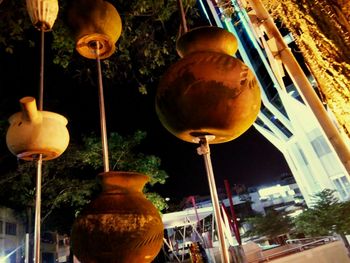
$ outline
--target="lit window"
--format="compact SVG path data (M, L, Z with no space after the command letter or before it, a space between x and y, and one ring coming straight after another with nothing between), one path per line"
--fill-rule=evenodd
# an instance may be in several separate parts
M8 235L16 235L16 234L17 230L16 232L17 225L14 223L12 223L6 222L5 229L5 234Z
M339 179L339 178L336 179L332 181L336 184L335 185L337 190L340 194L343 197L341 198L345 198L347 195L345 190Z
M314 149L316 153L319 157L323 156L331 152L331 150L324 138L322 136L318 136L318 137L311 141L312 146Z
M347 193L350 193L350 184L348 179L344 176L343 176L339 179L341 179L341 181L343 184L345 188Z

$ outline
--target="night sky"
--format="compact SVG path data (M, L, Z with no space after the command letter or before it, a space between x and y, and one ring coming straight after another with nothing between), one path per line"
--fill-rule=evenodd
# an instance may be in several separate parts
M190 195L209 195L209 190L204 165L203 157L198 155L196 150L197 145L181 141L167 131L163 127L156 116L154 104L155 90L150 90L148 95L143 95L138 92L136 87L124 86L117 86L110 83L104 85L106 106L107 128L109 132L117 132L123 135L131 134L137 130L147 131L148 136L141 148L143 152L159 156L162 161L162 168L170 175L166 184L156 186L155 190L165 197L179 198ZM217 187L224 187L223 179L228 179L231 185L239 183L248 185L270 184L282 174L290 171L283 157L279 151L252 127L248 131L236 140L222 144L211 145L211 154ZM99 135L99 117L97 88L94 84L96 79L83 83L69 74L64 73L61 69L52 64L50 54L46 53L45 84L44 109L62 114L69 119L68 128L73 139L78 137L83 133L94 131ZM39 50L31 48L23 47L11 55L0 51L0 114L1 120L5 120L12 114L20 110L19 99L25 96L37 96L39 80Z

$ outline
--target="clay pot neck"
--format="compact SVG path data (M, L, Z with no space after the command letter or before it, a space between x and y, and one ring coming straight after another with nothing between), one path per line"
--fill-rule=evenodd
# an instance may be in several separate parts
M106 172L99 174L99 178L101 181L103 189L103 192L108 193L126 193L139 192L141 193L144 186L149 180L149 176L139 173L135 172L115 171L109 171L111 172Z

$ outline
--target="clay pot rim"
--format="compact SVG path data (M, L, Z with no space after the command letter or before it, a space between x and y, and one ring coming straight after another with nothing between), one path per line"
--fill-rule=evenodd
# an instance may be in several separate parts
M98 174L99 177L111 177L116 175L128 177L132 176L137 177L148 179L150 177L140 172L130 171L109 171L107 172L103 172Z

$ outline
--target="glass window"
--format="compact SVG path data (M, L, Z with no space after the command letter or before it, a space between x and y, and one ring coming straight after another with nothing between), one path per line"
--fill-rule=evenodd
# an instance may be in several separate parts
M347 195L344 188L343 187L341 183L339 178L336 179L332 181L336 184L335 185L337 190L340 194L343 197L341 198L345 198Z
M344 176L343 175L340 179L348 195L349 193L350 195L350 183L348 179Z
M0 234L3 234L3 221L0 220Z
M312 146L314 149L317 155L320 157L327 154L331 152L331 150L324 138L322 136L318 136L318 137L311 141Z
M17 226L16 223L12 223L6 222L5 230L5 234L8 235L16 235L16 230Z

